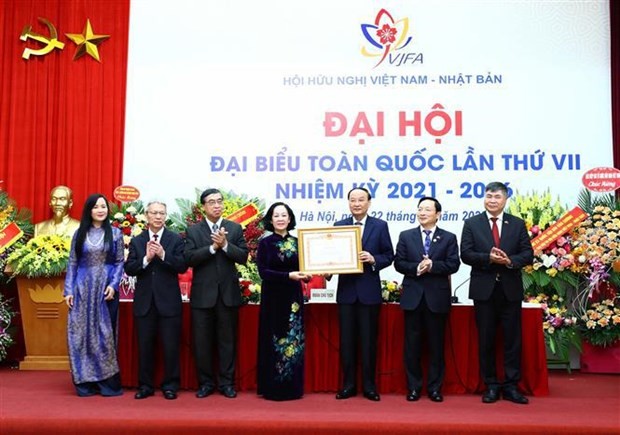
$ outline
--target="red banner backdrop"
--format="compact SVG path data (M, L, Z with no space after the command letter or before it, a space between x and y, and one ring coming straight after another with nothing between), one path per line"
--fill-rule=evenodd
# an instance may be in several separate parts
M21 207L31 208L34 222L49 218L49 193L52 187L61 184L69 186L74 193L73 217L79 218L84 200L89 193L100 192L111 198L114 188L121 183L122 175L129 20L129 0L14 0L0 2L0 171L1 189L8 191ZM45 56L30 55L29 61L21 57L25 48L42 49L47 44L31 39L24 41L19 39L25 26L31 25L33 32L50 39L50 29L39 21L39 17L48 20L57 31L59 41L64 43L64 50L55 49ZM74 61L77 46L65 34L83 34L88 19L95 35L111 35L97 47L101 63L87 54Z

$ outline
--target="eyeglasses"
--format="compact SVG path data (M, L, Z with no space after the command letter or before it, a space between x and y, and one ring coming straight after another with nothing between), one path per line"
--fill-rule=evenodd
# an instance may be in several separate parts
M221 199L213 200L214 199L206 201L206 204L210 206L217 205L222 205L223 203L223 199L219 198Z
M162 211L149 211L147 212L149 215L156 216L165 216L166 214L166 212Z

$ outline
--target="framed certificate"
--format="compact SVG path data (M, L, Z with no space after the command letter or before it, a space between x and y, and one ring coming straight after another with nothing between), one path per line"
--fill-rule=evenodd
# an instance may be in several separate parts
M298 236L300 271L311 274L346 274L363 273L363 265L359 257L361 250L361 225L308 229L297 229Z

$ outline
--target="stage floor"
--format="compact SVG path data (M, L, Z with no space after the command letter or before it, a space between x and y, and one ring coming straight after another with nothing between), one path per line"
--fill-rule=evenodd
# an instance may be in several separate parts
M193 391L183 390L176 401L166 401L159 392L153 397L138 401L133 398L135 390L126 390L124 396L109 398L98 397L80 398L75 396L69 374L65 372L23 371L1 369L0 374L0 430L2 434L78 433L83 434L106 433L195 433L216 430L220 433L378 433L410 433L417 430L434 433L556 433L565 435L569 433L620 433L620 376L584 374L577 372L550 371L550 395L545 397L530 397L530 404L525 406L503 401L489 405L482 404L478 395L446 395L443 403L432 403L425 397L414 403L407 402L403 395L384 394L378 404L359 397L337 402L332 394L313 393L293 402L269 402L258 397L252 392L243 392L235 399L227 399L218 394L202 399L196 399Z

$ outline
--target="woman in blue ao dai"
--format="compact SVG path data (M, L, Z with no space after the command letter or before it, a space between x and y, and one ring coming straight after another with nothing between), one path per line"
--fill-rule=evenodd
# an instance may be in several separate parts
M117 330L119 297L118 288L123 273L124 247L121 231L110 226L108 201L102 194L93 194L88 197L85 203L79 228L73 236L64 289L65 301L69 307L68 324L68 343L70 363L73 380L78 396L90 396L98 393L104 396L116 396L122 394L117 356Z

